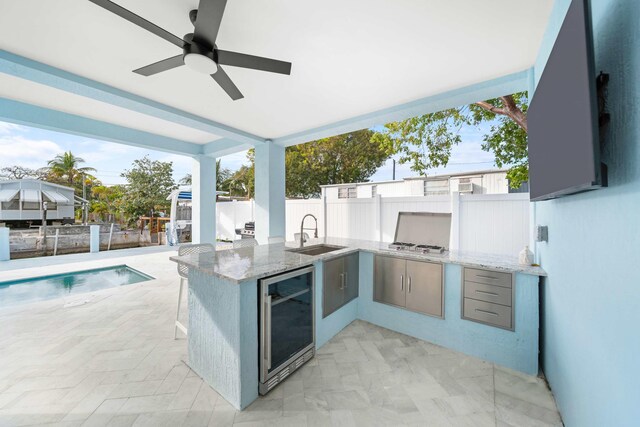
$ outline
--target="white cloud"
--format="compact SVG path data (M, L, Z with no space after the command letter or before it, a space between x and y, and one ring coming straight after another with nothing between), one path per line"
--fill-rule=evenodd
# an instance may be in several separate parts
M58 154L64 151L57 143L47 140L36 140L30 139L17 135L0 135L0 167L12 166L15 165L32 168L38 168L46 166L47 161L50 160Z
M233 171L238 169L244 164L248 165L249 162L246 156L247 151L243 151L235 153L225 156L221 157L221 166L229 169Z
M23 132L27 129L25 127L15 124L4 122L0 122L0 135L4 135L9 134L13 132Z
M146 152L144 149L115 143L88 140L80 143L83 151L78 153L77 156L83 158L88 165L98 169L104 162L117 160L125 157L142 157ZM123 165L124 168L130 165Z

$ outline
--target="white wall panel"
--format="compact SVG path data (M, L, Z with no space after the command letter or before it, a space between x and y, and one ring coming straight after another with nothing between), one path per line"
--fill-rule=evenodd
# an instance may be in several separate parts
M451 212L451 197L447 195L420 197L381 197L378 205L375 198L355 199L335 199L326 201L326 218L327 230L324 229L325 219L325 207L322 199L296 200L286 200L286 241L294 241L294 233L299 232L300 223L304 214L311 213L318 219L319 237L325 236L372 240L381 240L390 243L394 238L398 212L430 212L447 213ZM511 255L516 255L529 242L530 224L529 218L530 212L529 194L460 195L459 222L459 250L466 251ZM217 203L217 222L218 238L234 239L236 228L241 228L245 222L254 220L253 201L243 202ZM314 227L314 221L309 218L306 223L306 227Z
M517 255L529 241L529 194L504 194L502 195L461 195L460 212L460 249L468 251L512 255Z
M286 200L286 241L294 241L294 233L299 233L302 219L306 214L312 214L317 218L318 224L318 237L324 237L324 211L321 199L310 199L306 200ZM315 225L314 219L310 217L305 220L305 228L313 228ZM311 237L313 237L313 230L305 232Z
M235 239L235 229L244 227L245 223L254 220L254 201L234 201L232 202L218 202L216 208L217 223L216 228L216 232L219 239L231 240Z

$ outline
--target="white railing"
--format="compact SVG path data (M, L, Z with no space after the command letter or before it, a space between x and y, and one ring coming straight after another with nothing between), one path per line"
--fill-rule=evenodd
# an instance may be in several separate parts
M299 232L301 218L309 212L318 218L319 236L328 236L391 242L394 236L398 212L406 211L421 212L452 212L451 248L485 253L515 255L529 242L530 231L529 216L529 194L468 195L454 195L415 197L384 197L348 199L334 199L286 200L286 240L293 240L294 233ZM253 200L244 202L225 202L217 204L217 233L219 238L234 240L236 228L241 228L245 222L254 220L254 210ZM312 226L314 221L308 220L307 227Z

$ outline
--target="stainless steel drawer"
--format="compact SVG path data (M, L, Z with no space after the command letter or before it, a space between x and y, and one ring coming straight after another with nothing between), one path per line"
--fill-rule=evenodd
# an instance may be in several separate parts
M469 281L464 281L464 297L508 306L512 306L512 292L511 288L477 283Z
M476 282L477 283L494 285L511 288L512 286L512 274L479 269L465 268L464 271L464 279L470 281Z
M511 330L512 328L512 308L505 306L467 298L463 299L464 308L463 317L467 319L476 321L498 327Z

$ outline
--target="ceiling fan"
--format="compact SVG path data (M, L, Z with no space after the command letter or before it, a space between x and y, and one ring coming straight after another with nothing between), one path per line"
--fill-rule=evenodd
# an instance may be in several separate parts
M189 11L189 18L194 26L194 32L185 35L182 39L109 0L88 0L93 3L145 29L182 49L182 53L132 71L146 77L184 65L198 72L209 74L234 101L243 98L242 94L220 65L232 66L289 75L291 71L291 63L277 60L218 49L215 43L220 26L227 0L200 0L198 9Z

